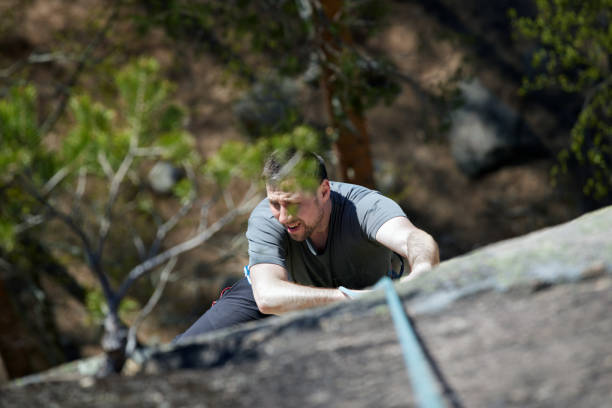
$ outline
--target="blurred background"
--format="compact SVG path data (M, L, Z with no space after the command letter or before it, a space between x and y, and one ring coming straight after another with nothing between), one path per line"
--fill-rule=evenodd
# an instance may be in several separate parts
M611 1L506 0L427 1L319 0L214 1L96 0L0 0L0 379L15 378L100 352L105 318L116 315L143 344L167 343L206 310L221 290L240 277L248 258L244 233L250 208L263 196L257 177L265 151L291 145L316 150L326 158L333 179L374 187L399 203L413 223L432 234L439 244L443 261L479 247L566 221L612 202Z

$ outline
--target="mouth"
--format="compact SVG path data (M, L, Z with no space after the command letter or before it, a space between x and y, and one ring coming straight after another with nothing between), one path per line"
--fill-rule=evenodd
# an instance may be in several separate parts
M297 222L296 223L288 224L285 225L288 231L288 232L292 233L297 231L299 228L301 224L302 223Z

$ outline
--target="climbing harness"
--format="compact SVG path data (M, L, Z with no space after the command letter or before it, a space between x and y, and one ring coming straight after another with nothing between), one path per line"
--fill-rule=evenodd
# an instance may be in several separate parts
M408 373L419 408L441 408L446 406L443 401L442 393L436 384L437 380L453 408L461 408L459 400L444 378L439 368L431 356L404 308L391 280L387 277L383 277L374 287L384 289L387 301L400 343Z

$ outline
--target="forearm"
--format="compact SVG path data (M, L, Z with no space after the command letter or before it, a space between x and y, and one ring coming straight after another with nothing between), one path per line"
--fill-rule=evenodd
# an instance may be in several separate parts
M265 285L265 289L254 285L254 294L257 305L261 312L267 314L282 314L287 312L305 309L332 303L346 299L345 295L337 289L327 288L318 288L300 285L287 281L278 280L273 282L269 282Z
M408 237L406 247L406 255L410 268L410 274L401 279L401 281L411 280L430 270L434 266L439 264L439 251L438 246L433 238L428 234L421 230L414 230Z

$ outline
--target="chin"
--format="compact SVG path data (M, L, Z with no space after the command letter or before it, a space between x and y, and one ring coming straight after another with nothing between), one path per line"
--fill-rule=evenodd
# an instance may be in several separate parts
M297 242L301 242L305 241L308 237L303 234L296 235L290 234L289 233L289 237L293 240Z

